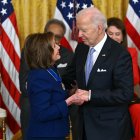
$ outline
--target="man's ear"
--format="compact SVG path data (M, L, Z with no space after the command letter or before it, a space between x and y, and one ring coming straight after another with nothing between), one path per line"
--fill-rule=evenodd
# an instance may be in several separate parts
M99 24L98 27L98 32L100 35L103 31L104 30L103 25Z

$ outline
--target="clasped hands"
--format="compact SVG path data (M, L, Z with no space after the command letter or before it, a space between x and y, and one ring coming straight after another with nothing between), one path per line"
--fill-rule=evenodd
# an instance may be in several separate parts
M80 89L72 89L70 92L71 96L69 98L68 97L66 101L67 105L75 104L78 105L82 105L83 103L88 101L89 99L89 91L84 90Z

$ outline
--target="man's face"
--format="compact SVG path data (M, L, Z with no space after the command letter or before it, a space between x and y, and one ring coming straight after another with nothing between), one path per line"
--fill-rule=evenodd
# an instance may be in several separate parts
M59 25L55 24L51 24L48 29L47 31L50 32L54 33L55 37L56 44L58 44L59 46L60 42L61 38L62 39L64 31L62 27Z
M89 46L95 46L98 42L98 36L99 34L98 27L94 26L90 19L89 18L85 18L79 17L77 19L77 26L79 30L79 37L81 37L84 43L85 44Z

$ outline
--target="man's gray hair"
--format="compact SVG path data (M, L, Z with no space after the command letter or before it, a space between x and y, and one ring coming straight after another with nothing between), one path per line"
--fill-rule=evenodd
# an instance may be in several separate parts
M106 30L107 26L107 20L103 13L95 7L89 7L87 8L82 10L78 12L79 13L75 16L77 17L82 16L83 17L87 17L87 15L90 17L91 21L94 25L95 26L101 24L102 24L104 30Z

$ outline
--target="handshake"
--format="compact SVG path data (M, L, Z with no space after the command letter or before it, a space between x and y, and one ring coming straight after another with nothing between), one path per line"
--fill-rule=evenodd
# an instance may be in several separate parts
M75 88L74 88L70 90L70 94L71 96L65 100L68 106L72 104L81 105L85 102L89 101L89 96L90 92L86 90L79 89Z

